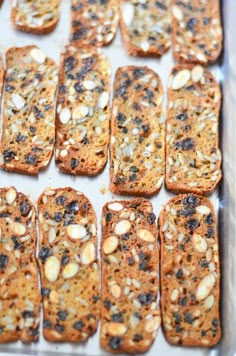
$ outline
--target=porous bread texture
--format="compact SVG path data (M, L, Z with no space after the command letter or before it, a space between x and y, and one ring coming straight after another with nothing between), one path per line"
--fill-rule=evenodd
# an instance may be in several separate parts
M169 78L168 89L168 108L166 124L166 188L176 193L194 193L204 195L208 195L213 192L220 180L222 175L221 170L221 153L219 147L219 114L221 103L221 94L219 86L212 74L210 72L199 65L176 65L172 70Z
M161 56L168 50L171 44L171 23L170 0L158 1L149 0L145 1L145 6L135 0L128 1L126 0L120 0L120 21L123 40L128 53L133 56Z
M176 0L172 0L172 12L173 26L172 37L174 57L178 62L187 63L198 63L205 65L215 62L219 56L222 50L223 33L221 24L220 5L220 1L216 0L200 1L202 0L187 1L183 2Z
M99 47L108 45L114 38L118 27L119 21L119 9L118 0L103 0L97 1L75 0L71 0L71 35L70 39L73 45L78 47L91 46Z
M67 46L61 56L60 75L59 91L57 102L56 135L56 161L59 169L63 172L75 175L85 175L92 176L96 175L102 171L106 165L108 154L109 132L110 108L110 78L111 70L109 61L100 49L92 48L87 48L79 49L71 46Z
M110 151L110 190L114 193L124 195L147 196L151 196L157 193L161 188L164 178L164 158L165 154L164 139L164 124L162 103L163 99L163 90L161 81L158 75L148 67L126 66L118 69L115 76L111 128Z
M39 264L41 280L43 304L43 335L48 341L57 342L63 341L72 342L80 342L84 341L96 331L100 314L100 298L99 279L97 255L97 235L96 216L93 208L89 200L80 192L68 187L69 188L47 189L41 194L38 200L39 224L39 232L40 236L38 260Z
M180 195L170 200L163 208L159 217L159 225L161 248L161 308L164 333L167 340L170 344L176 345L209 347L218 343L221 337L220 314L220 272L219 247L216 226L216 217L212 203L205 197L190 194L188 195Z
M159 290L158 277L159 254L157 242L158 233L156 223L156 217L153 211L152 205L149 201L140 198L134 200L126 201L125 200L108 202L103 208L102 219L102 238L101 247L102 269L102 300L100 341L101 345L106 351L114 353L136 353L148 351L155 339L161 322L160 315L159 304L157 299Z
M7 171L15 172L30 175L37 175L41 169L45 168L49 163L53 152L55 137L55 100L58 78L58 69L54 61L50 59L36 46L28 46L24 47L14 47L9 49L6 54L6 72L5 83L3 93L3 106L2 133L0 153L0 166Z
M11 19L13 25L15 29L21 31L41 35L49 33L53 31L59 21L61 0L12 0Z
M0 281L1 285L0 290L0 343L5 343L20 340L25 343L29 343L38 340L39 336L40 308L40 293L38 285L37 265L35 257L36 241L35 207L29 199L23 194L19 192L13 187L0 189L0 230L1 234L0 253Z

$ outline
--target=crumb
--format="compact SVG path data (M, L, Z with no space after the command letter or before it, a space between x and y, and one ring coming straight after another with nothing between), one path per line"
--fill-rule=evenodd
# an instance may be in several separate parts
M102 195L106 194L107 190L106 186L104 184L101 188L100 186L100 189L99 189L101 193L102 194L104 194Z

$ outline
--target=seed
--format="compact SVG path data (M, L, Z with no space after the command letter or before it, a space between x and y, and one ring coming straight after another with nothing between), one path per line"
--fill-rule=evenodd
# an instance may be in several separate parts
M179 295L179 293L178 289L174 289L172 292L170 297L171 301L174 301L172 302L176 301Z
M56 256L51 256L46 260L44 272L45 272L45 277L51 282L55 282L57 279L59 275L60 269L60 263Z
M49 244L51 244L55 241L56 237L56 231L54 227L51 227L48 234L48 240Z
M192 79L193 82L196 83L200 81L203 75L203 73L204 71L202 66L198 65L193 68L191 73Z
M180 21L183 19L183 14L181 10L176 6L173 6L172 8L172 12L175 18Z
M14 234L17 235L21 236L25 234L26 232L26 227L22 224L18 222L14 222L11 224L11 228Z
M208 274L210 275L206 275L199 284L197 288L196 295L196 299L199 301L204 300L209 294L213 287L215 283L215 276L212 274Z
M105 254L109 254L113 252L117 249L119 242L118 238L115 236L111 236L109 237L104 241L103 246L103 250Z
M107 92L103 92L98 99L98 100L97 104L98 108L103 109L108 105L109 95Z
M149 231L145 229L142 229L137 231L137 236L141 239L147 242L154 242L155 240L155 238L153 234Z
M208 310L212 308L214 304L214 299L215 299L213 295L211 295L207 297L204 302L204 307Z
M119 298L121 294L121 290L120 286L116 285L112 285L111 287L111 291L112 295L116 298Z
M59 119L60 117L60 122L63 124L67 124L69 121L71 117L71 112L69 108L63 108L60 114Z
M39 49L37 48L33 48L30 53L30 54L34 61L35 61L39 64L43 64L45 62L46 58L45 54Z
M202 236L198 234L194 234L193 237L193 244L194 248L196 251L202 253L200 252L205 252L207 250L208 246L206 241Z
M96 257L96 250L94 244L91 242L89 242L85 247L82 252L81 257L81 263L85 265L87 265L95 261Z
M87 231L85 227L81 225L77 224L70 224L72 225L68 225L66 230L69 237L73 240L81 239L85 237L87 235Z
M210 213L211 211L209 207L202 205L201 205L196 208L197 212L198 212L205 215Z
M107 331L110 335L114 336L126 334L124 333L127 331L127 327L123 324L121 323L111 322L109 323L108 323L107 327Z
M24 107L25 103L25 101L23 97L19 94L13 94L11 100L14 105L16 108L16 109L20 110Z
M117 203L112 203L108 205L108 208L109 210L118 212L122 210L123 209L123 205L121 203L115 202Z
M78 273L79 269L79 267L77 263L71 262L72 263L68 263L63 270L62 275L64 279L68 279L73 277Z
M130 26L132 23L134 16L134 8L133 4L129 3L123 3L121 8L122 10L122 17L124 22L126 26Z
M147 333L153 333L153 332L158 330L160 326L161 320L162 319L158 316L154 316L154 317L146 321L145 324L144 328Z
M174 78L172 84L172 89L175 90L181 89L184 85L185 86L190 79L191 75L189 70L184 69L184 70L179 71Z
M13 188L11 188L7 191L6 196L6 200L8 204L12 204L15 201L17 194L16 190Z
M115 227L115 234L120 235L122 235L126 233L130 230L131 226L131 223L127 220L123 220L119 222L118 222Z

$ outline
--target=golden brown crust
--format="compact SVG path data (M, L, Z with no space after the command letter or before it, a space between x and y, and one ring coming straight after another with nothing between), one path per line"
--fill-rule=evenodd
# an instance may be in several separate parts
M0 52L0 102L2 102L2 95L4 80L5 75L5 71L3 61L2 55Z
M147 67L126 66L128 67L122 67L117 70L114 85L114 91L111 127L110 158L110 190L114 193L123 195L150 196L157 194L161 187L164 179L164 129L162 103L163 95L162 83L158 75L153 71Z
M96 215L90 201L81 193L69 187L66 188L47 189L42 193L38 200L39 224L40 244L38 257L41 279L44 321L43 324L43 335L48 341L57 342L65 341L72 342L83 342L96 332L98 322L100 314L100 297L97 252L97 238Z
M223 36L222 31L220 11L220 0L209 0L203 3L201 0L188 1L184 3L176 0L172 0L172 10L173 26L172 37L174 56L176 61L184 63L199 63L205 65L215 62L219 56L222 50L222 42Z
M12 0L11 20L13 25L15 29L20 31L25 32L41 35L50 33L54 30L59 20L60 10L60 6L61 0L50 0L50 3L46 0L32 0L25 3L22 0L22 4L17 4L17 0ZM32 16L32 13L37 13L37 15Z
M108 202L103 208L102 221L102 240L101 244L102 264L102 307L100 341L102 347L107 351L114 353L138 353L148 351L155 339L161 322L159 307L157 300L159 286L158 285L158 268L159 254L157 242L157 237L158 233L156 223L156 218L153 212L152 205L149 201L140 198L135 200L125 201L126 200Z
M221 337L221 332L219 308L220 290L220 266L218 249L219 249L216 227L216 217L213 205L207 198L195 195L181 195L171 199L163 208L159 217L159 226L161 245L161 307L164 333L167 340L171 345L196 346L212 346L218 343Z
M73 45L80 48L85 46L89 46L96 47L105 46L112 42L115 36L119 22L119 13L118 0L111 0L90 2L85 0L71 0L71 37L70 39Z
M170 75L168 87L168 109L166 125L166 188L176 193L193 193L197 194L208 195L212 193L221 179L221 155L218 144L219 136L218 132L219 118L219 113L221 102L221 94L219 86L211 73L199 65L195 65L178 65L173 68Z
M39 171L48 165L53 152L55 132L55 98L57 86L58 72L56 64L50 59L36 46L27 46L19 48L15 47L8 50L6 54L6 77L4 89L4 105L0 161L1 167L7 171L20 173L30 175L37 175Z
M86 48L78 50L79 49L68 45L61 57L60 78L57 106L56 131L56 161L59 169L63 172L75 175L83 175L92 176L96 175L102 171L106 165L108 154L110 106L109 104L110 90L110 64L106 56L102 53L101 49Z
M37 266L35 257L36 239L35 208L29 199L24 194L17 192L14 187L0 189L1 212L0 219L1 242L0 247L0 275L1 279L0 298L0 343L12 342L19 340L25 343L29 343L38 340L39 335L40 293L38 289L38 285Z
M165 0L161 2L157 2L150 0L145 1L145 7L141 7L142 5L134 0L130 1L124 0L120 0L120 22L123 40L128 53L133 56L145 56L143 57L151 56L155 57L163 55L169 48L171 44L171 16L169 11L170 4L170 0Z

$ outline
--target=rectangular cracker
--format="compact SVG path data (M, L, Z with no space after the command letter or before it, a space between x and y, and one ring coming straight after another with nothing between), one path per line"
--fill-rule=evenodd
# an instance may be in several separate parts
M116 73L114 85L114 93L111 126L110 159L110 190L114 193L128 195L141 195L150 196L157 193L161 188L164 178L164 129L162 104L163 96L162 84L158 75L153 71L147 67L128 66L119 68Z
M0 189L0 204L1 208L0 217L0 229L1 233L0 254L0 343L12 342L19 340L25 343L29 343L38 340L39 336L40 306L40 294L38 284L37 266L35 257L36 241L35 207L25 195L17 191L14 187Z
M137 56L160 56L168 50L171 44L171 25L170 0L154 1L156 0L148 0L143 3L133 0L129 1L125 0L120 0L120 20L123 39L127 51L130 55Z
M60 76L60 82L57 107L56 132L56 159L59 169L65 173L85 175L95 175L102 171L106 165L108 153L110 108L109 102L110 92L110 78L111 70L109 61L100 49L92 48L79 49L68 45L61 57Z
M80 48L87 45L92 46L98 47L107 45L114 39L117 29L119 22L119 9L117 0L95 0L91 1L83 0L71 0L71 36L70 40L74 46L79 46Z
M16 30L42 35L53 31L57 24L59 20L60 10L60 6L61 0L12 0L11 19L13 25Z
M37 175L39 171L48 165L53 152L55 137L55 99L58 77L58 70L56 64L50 59L36 46L27 46L19 48L15 47L9 49L6 54L6 75L4 89L3 115L2 132L0 155L0 165L4 170L31 175Z
M188 1L184 1L172 0L173 34L173 45L174 57L178 62L191 63L199 63L205 65L215 62L219 56L222 50L222 44L223 36L221 23L220 6L220 0L210 0L204 1L200 0Z
M218 145L219 136L218 129L221 100L221 94L219 86L211 73L199 65L177 65L172 69L169 80L168 89L168 104L166 146L166 188L176 193L193 193L207 195L213 192L221 178L221 154Z
M156 223L156 217L153 211L152 204L147 200L141 198L136 200L124 201L113 201L108 203L103 207L102 222L102 240L101 247L102 269L102 301L100 342L102 347L106 350L113 353L132 353L148 351L155 339L161 322L159 306L157 299L159 289L158 280L159 250L158 252L157 237L158 233Z
M219 308L220 290L219 250L218 239L216 229L216 218L213 205L207 198L194 195L181 195L172 199L163 207L159 219L159 227L161 242L161 307L164 332L166 338L168 342L174 345L195 346L212 346L219 342L221 335Z
M43 323L43 335L49 341L56 341L81 342L86 340L90 336L96 332L98 322L100 315L100 297L97 252L97 238L96 215L90 201L81 193L71 188L46 189L41 195L38 200L39 222L40 244L38 258L41 278L44 322Z

